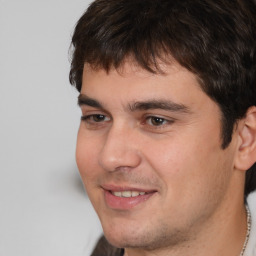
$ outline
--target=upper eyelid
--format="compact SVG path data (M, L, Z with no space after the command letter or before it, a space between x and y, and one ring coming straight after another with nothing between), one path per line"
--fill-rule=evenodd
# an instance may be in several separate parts
M82 113L83 116L88 115L99 114L108 116L112 118L112 116L107 110L100 108L92 107L87 105L83 105L81 106L80 106Z
M145 114L144 116L145 120L147 118L153 117L154 118L159 118L163 119L167 121L175 121L178 119L173 117L172 117L159 114L154 114L150 113L152 114Z
M149 114L143 114L141 117L141 119L156 118L165 119L163 120L170 121L176 121L177 119L173 117L167 117L164 115L152 114L153 113ZM112 119L112 117L113 116L109 115L103 111L91 110L89 111L84 111L87 113L82 113L82 117L85 117L97 115L102 115L108 117Z
M145 119L156 118L162 119L166 121L172 121L173 119L160 116L154 115L148 115L150 116L146 116Z
M82 117L85 118L91 117L94 116L102 115L102 116L110 118L108 115L100 113L89 113L87 114L82 114Z

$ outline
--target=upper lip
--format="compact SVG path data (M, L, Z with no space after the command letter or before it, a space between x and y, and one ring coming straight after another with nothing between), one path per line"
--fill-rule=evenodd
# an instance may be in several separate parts
M105 184L100 186L105 190L114 192L131 191L145 192L148 193L152 192L156 192L156 190L154 189L143 188L139 188L134 186L128 186L124 185L124 186L109 184Z

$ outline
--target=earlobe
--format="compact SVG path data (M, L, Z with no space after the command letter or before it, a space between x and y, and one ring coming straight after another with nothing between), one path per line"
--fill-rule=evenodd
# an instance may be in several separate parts
M239 131L239 142L237 155L235 161L235 168L239 170L245 171L249 169L256 161L256 106L253 106L248 109L246 114L244 118L243 119L239 121L238 127Z

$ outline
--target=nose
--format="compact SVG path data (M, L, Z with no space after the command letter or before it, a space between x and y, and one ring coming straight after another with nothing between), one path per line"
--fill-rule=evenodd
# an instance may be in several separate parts
M122 169L128 169L128 170L136 168L141 162L141 157L140 152L138 149L138 135L134 129L130 127L121 126L113 125L105 136L104 145L103 143L102 149L99 155L99 159L98 159L100 166L107 171L111 172Z

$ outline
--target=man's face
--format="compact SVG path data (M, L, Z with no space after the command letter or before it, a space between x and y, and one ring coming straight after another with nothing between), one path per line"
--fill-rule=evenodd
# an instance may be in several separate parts
M167 73L163 75L155 75L141 69L127 62L119 72L112 70L107 74L104 70L92 70L88 64L84 66L83 82L80 99L80 103L83 116L78 134L77 149L77 164L89 197L101 221L105 235L112 244L119 247L137 247L154 249L184 241L196 235L209 221L213 221L221 207L227 206L227 202L232 201L231 195L235 147L233 141L227 149L221 150L221 114L217 104L210 99L201 89L195 76L191 73L176 63L165 67Z

